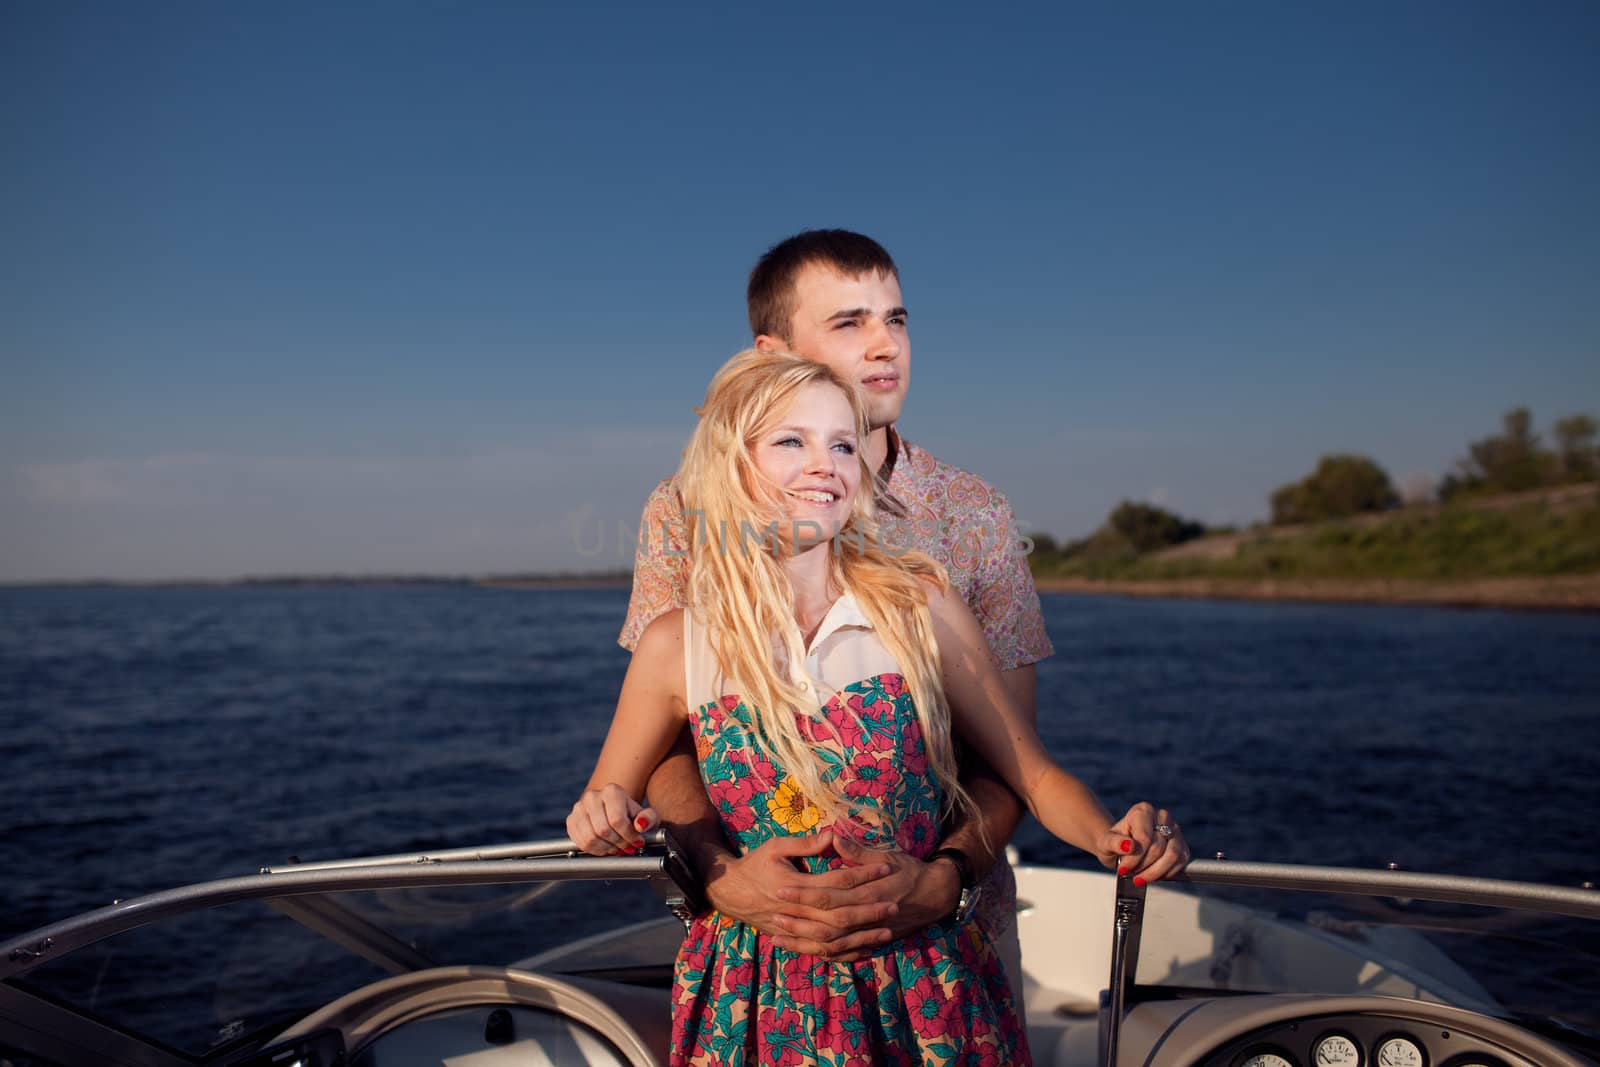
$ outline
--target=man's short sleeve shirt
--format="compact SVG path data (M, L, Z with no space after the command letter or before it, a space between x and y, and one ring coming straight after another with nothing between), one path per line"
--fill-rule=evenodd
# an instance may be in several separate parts
M952 581L982 627L994 663L1002 671L1047 659L1053 651L1045 631L1040 604L1013 510L1003 494L975 475L936 458L900 437L898 453L886 487L887 498L880 510L886 544L910 546L932 557L946 568Z

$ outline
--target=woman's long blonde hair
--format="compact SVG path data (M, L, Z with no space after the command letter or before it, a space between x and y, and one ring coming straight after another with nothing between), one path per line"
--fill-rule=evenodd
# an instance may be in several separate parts
M863 455L868 429L864 408L854 388L828 368L792 355L751 349L734 356L713 378L676 479L688 516L691 565L689 611L707 628L721 672L741 687L756 743L826 816L872 806L858 798L847 798L801 731L797 716L814 722L823 694L807 693L777 659L802 670L806 658L790 582L778 556L760 536L746 536L777 519L780 529L788 526L780 492L756 468L752 452L759 438L780 422L803 389L817 383L832 385L848 398L856 423L860 485L848 518L833 540L812 550L829 552L829 586L853 594L899 668L915 705L929 763L942 792L946 816L957 807L970 812L973 803L957 781L949 711L940 678L940 665L925 581L947 590L949 580L940 564L918 551L886 551L875 516L874 476ZM691 707L709 694L689 693Z

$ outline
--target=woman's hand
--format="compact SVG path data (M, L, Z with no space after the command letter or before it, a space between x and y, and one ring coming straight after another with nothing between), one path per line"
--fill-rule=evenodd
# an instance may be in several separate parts
M1102 835L1097 854L1104 865L1117 871L1119 876L1133 876L1136 886L1171 877L1181 872L1192 857L1180 826L1166 809L1157 809L1147 801L1134 804L1123 818L1113 825Z
M613 783L585 791L574 805L566 821L568 835L577 846L590 855L602 856L635 851L643 844L642 832L655 826L658 821L655 811L639 804L619 785Z

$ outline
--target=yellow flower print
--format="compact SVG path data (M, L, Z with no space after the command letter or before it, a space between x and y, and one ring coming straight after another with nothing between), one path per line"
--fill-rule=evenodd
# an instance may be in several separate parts
M791 833L808 833L820 822L821 813L800 791L792 780L784 780L767 802L769 812L778 824Z

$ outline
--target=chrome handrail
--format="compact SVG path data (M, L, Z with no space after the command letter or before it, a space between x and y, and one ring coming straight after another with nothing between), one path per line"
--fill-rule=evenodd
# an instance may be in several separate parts
M1451 903L1530 910L1587 919L1600 919L1600 892L1593 888L1566 887L1475 877L1400 871L1249 862L1229 860L1193 860L1178 880L1194 884L1279 889L1298 891L1397 897Z
M577 851L573 841L564 838L487 846L437 850L420 853L399 853L376 856L305 862L293 860L282 866L261 868L261 875L296 871L339 870L365 867L464 861L475 861L565 857ZM666 837L646 835L646 840L659 844L665 843Z

